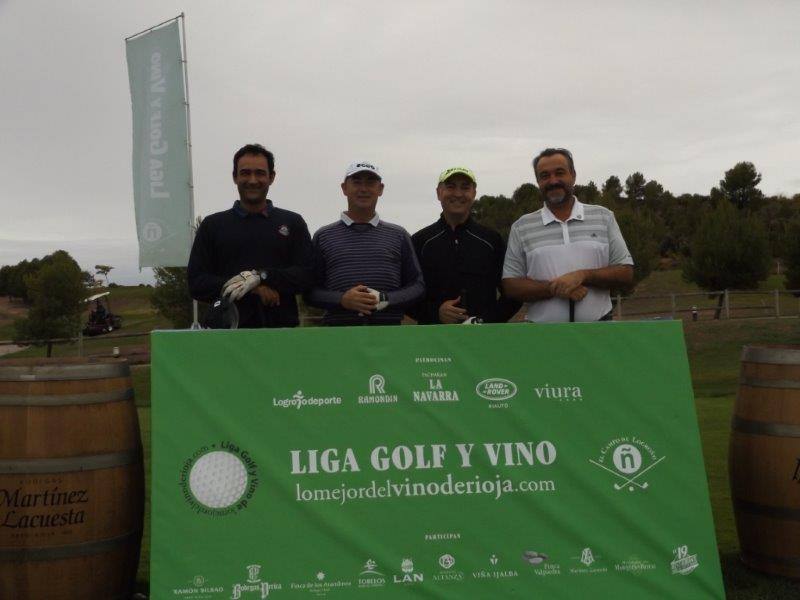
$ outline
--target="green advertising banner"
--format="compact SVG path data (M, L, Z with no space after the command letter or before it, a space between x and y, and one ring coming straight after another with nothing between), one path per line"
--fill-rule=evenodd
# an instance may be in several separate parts
M151 597L156 599L379 598L505 599L512 598L607 598L724 598L681 323L675 322L584 324L318 328L268 330L155 332L152 341L152 491Z
M133 126L133 156L132 161L133 185L140 267L183 266L187 265L191 241L191 229L193 213L190 191L191 180L187 142L187 111L179 26L177 20L127 41L126 48L132 104Z

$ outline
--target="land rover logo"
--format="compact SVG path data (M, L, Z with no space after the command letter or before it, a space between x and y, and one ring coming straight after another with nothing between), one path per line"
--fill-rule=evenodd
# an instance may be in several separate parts
M476 393L483 398L492 401L505 401L514 397L517 392L517 385L508 380L500 378L491 378L484 380L477 384L476 389Z

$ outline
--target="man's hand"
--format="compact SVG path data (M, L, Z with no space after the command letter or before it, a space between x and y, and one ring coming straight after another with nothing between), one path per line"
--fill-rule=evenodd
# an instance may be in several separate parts
M280 296L278 292L272 288L263 284L258 286L253 290L259 297L263 305L268 307L279 306L280 304Z
M454 324L462 322L467 316L466 310L455 305L460 302L460 296L452 300L445 300L440 306L438 312L440 322L444 324Z
M582 287L585 279L585 272L582 270L578 270L560 276L550 281L550 291L553 297L568 299L578 300L585 296L585 292L580 298L573 298L572 295L575 291Z
M228 297L232 301L236 301L240 299L259 285L261 281L260 277L257 271L254 270L250 271L244 271L228 280L223 286L222 295L223 298Z
M369 291L369 288L363 285L357 285L345 292L341 300L341 305L346 309L358 312L361 316L371 314L377 307L378 301L374 295Z
M584 286L580 286L574 290L570 294L568 299L576 302L582 300L588 293L588 288Z

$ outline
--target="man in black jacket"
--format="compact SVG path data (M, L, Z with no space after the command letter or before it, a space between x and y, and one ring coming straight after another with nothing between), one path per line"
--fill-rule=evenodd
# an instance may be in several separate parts
M486 322L506 322L519 310L520 304L499 294L506 245L498 233L475 222L470 215L476 195L476 178L472 171L463 167L453 167L441 172L436 190L443 212L438 221L414 234L412 240L423 272L426 288L426 297L409 313L421 324L443 323L447 324L460 323L473 317Z
M231 209L213 214L205 218L198 229L191 252L188 268L189 290L194 299L210 302L220 297L234 301L239 311L239 328L276 327L290 327L298 325L298 310L295 295L310 288L313 283L311 240L306 224L299 214L273 206L266 196L275 178L274 155L260 144L249 144L237 151L233 160L233 178L240 196Z

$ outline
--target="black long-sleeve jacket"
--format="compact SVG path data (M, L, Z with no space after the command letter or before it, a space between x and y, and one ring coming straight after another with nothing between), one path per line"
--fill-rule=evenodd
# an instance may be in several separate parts
M266 271L267 277L265 283L280 294L280 306L265 308L256 294L250 293L236 303L239 313L239 326L244 328L261 327L289 327L298 325L298 309L295 295L310 289L313 284L313 274L311 240L306 223L297 213L275 207L268 201L267 209L263 213L251 214L244 210L237 201L231 209L213 214L205 218L198 229L191 252L188 267L189 290L194 299L210 302L219 297L224 283L233 276L245 270Z
M481 317L485 322L507 322L519 309L521 304L503 296L500 284L505 253L505 245L500 235L493 230L479 224L471 218L453 230L442 217L438 221L414 234L412 240L419 261L422 268L426 287L426 298L409 313L422 324L440 323L438 309L444 301L461 297L460 306L466 309L469 316Z

